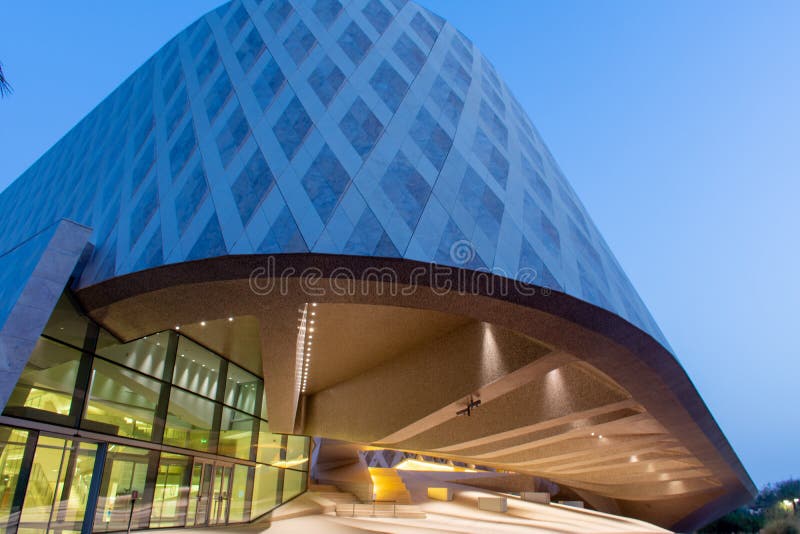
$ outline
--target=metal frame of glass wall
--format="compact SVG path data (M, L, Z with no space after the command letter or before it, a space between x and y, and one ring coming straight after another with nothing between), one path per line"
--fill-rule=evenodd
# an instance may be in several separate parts
M176 331L164 331L124 344L77 311L67 293L60 300L0 418L0 531L24 534L35 532L106 532L136 529L245 523L259 517L306 490L309 437L269 433L263 380Z

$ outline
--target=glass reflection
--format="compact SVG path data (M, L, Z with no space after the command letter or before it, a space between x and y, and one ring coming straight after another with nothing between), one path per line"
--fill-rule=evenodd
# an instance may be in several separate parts
M183 526L186 521L189 499L192 461L190 457L178 454L162 453L160 459L158 475L155 489L150 527L158 527Z
M257 404L258 400L262 393L263 386L263 382L254 375L233 364L229 364L224 402L228 405L251 414L256 414Z
M39 436L20 520L20 529L34 529L40 532L80 530L87 503L88 491L93 472L96 449L95 444L44 436Z
M5 412L10 415L36 419L42 418L43 412L67 417L70 413L77 374L82 352L42 337L38 341L6 405Z
M214 418L215 404L211 401L173 387L171 390L163 444L205 452L213 452L214 444L212 438L212 426Z
M162 332L148 336L126 343L121 343L110 334L101 329L98 339L96 353L115 362L159 379L164 379L164 369L170 333Z
M94 531L115 531L127 529L129 520L132 528L145 528L149 509L144 499L146 476L150 459L149 450L112 444L108 448L95 519ZM133 500L134 492L138 492L138 500Z
M154 380L116 365L97 359L94 363L90 385L88 405L84 417L84 427L95 431L138 439L147 440L151 438L155 413L162 385Z
M29 432L0 425L0 525L5 525L9 519L13 499L17 486L25 450L25 445Z
M224 407L219 435L219 443L218 454L249 460L251 454L253 430L255 419L250 416L229 408Z
M219 375L223 359L183 336L179 337L173 381L174 384L206 397L213 399L217 398Z

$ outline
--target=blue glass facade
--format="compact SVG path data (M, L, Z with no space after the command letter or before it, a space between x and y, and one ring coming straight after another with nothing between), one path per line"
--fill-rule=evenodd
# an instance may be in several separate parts
M611 310L668 345L524 111L488 61L467 38L437 16L405 0L235 0L206 15L171 40L0 195L0 262L63 217L92 228L93 253L78 284L84 287L112 277L168 263L232 254L303 252L387 256L464 266L451 258L450 247L459 240L471 241L476 254L467 267L488 269L512 277L523 268L535 268L538 283ZM4 278L26 277L14 269L5 270ZM3 307L15 297L3 293Z

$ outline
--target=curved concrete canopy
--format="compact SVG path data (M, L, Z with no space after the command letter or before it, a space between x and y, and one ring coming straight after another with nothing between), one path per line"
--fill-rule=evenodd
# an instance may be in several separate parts
M172 265L121 277L79 290L77 296L93 318L127 340L175 326L250 315L260 323L261 355L273 431L298 432L391 448L419 452L541 476L574 489L603 508L681 530L690 529L752 497L755 488L680 365L656 340L620 317L565 294L520 286L503 293L504 278L485 274L476 280L471 271L452 269L435 274L424 264L405 260L307 254L227 257ZM314 361L306 394L299 393L302 376L295 352L300 313L312 301L315 305ZM261 269L268 265L277 272L314 273L311 277L286 277L271 285ZM404 336L392 332L392 312L385 307L411 308L395 315L410 328ZM456 417L470 397L483 401L472 417ZM346 286L340 275L344 266L350 274ZM375 355L371 362L358 353L365 350ZM376 281L378 271L395 278Z

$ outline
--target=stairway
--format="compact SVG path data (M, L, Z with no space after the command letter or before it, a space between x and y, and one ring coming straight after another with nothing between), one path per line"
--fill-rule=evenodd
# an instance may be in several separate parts
M411 497L402 479L398 474L396 469L388 468L378 468L370 467L369 470L373 483L374 500L379 501L392 501L398 504L411 504Z

